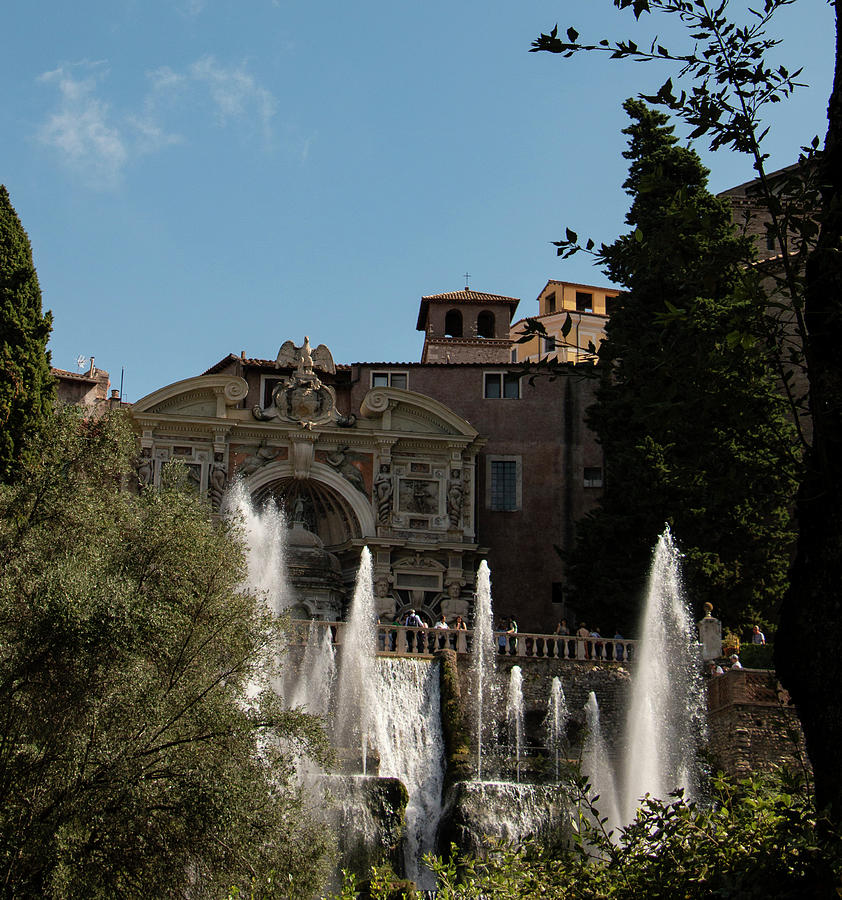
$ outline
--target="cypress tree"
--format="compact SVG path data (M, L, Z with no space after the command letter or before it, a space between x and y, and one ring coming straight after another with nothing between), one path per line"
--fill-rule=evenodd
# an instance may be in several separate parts
M589 410L589 422L604 447L607 484L599 507L581 523L576 546L569 559L568 576L584 614L626 629L633 624L645 586L651 550L668 522L685 557L685 579L698 611L706 600L732 625L772 621L784 587L793 538L791 507L797 461L788 410L771 366L772 351L758 279L749 264L753 251L747 239L735 233L727 205L707 191L707 172L695 152L679 146L665 115L631 99L624 105L633 122L628 128L630 169L625 188L634 199L626 220L632 230L598 252L609 278L626 288L610 318L599 354L601 377L596 404Z
M52 409L54 392L49 353L46 348L51 331L52 318L50 313L42 314L41 295L29 240L11 203L6 186L0 186L0 482L10 483L21 463L26 441Z

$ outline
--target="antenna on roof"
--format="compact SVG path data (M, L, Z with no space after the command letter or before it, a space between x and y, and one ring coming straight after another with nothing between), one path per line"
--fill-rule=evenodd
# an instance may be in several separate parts
M466 291L470 290L469 285L470 274L466 272L464 275L465 281L465 289Z
M80 372L85 369L87 363L87 359L84 355L79 355L76 360L76 365Z

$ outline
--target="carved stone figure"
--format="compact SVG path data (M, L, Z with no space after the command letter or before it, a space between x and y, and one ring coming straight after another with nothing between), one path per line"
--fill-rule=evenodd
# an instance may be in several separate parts
M137 474L138 482L141 487L151 484L153 480L154 466L151 457L151 452L148 448L144 448L141 456L137 462Z
M257 405L253 408L254 418L263 421L274 419L292 422L305 429L310 429L323 424L348 427L354 424L356 417L343 415L336 410L336 395L333 388L324 384L315 373L314 367L331 374L335 372L335 367L329 350L322 344L313 352L310 347L309 338L305 337L304 344L297 348L292 341L286 341L279 351L275 364L280 368L295 367L295 371L288 377L281 380L272 392L272 404L265 409Z
M451 480L448 487L447 497L448 513L451 527L458 528L460 521L463 502L463 489L461 480Z
M392 507L392 501L394 488L389 466L384 464L380 466L380 470L375 480L374 487L374 491L377 507L378 521L382 524L387 524L391 515Z
M349 448L347 445L332 453L326 454L326 462L347 480L359 491L364 494L367 494L363 477L359 470L348 460L346 455Z
M217 512L219 511L224 493L228 483L227 474L223 465L218 464L214 464L209 473L209 493L213 510Z
M265 447L262 443L254 453L244 459L239 468L239 474L247 477L251 475L259 469L273 460L278 456L279 450Z
M305 370L311 373L315 367L324 373L335 374L335 367L332 356L328 348L323 344L318 345L315 350L311 350L308 336L305 336L304 343L301 347L297 347L291 340L286 341L279 350L275 363L276 367L281 368L292 367L297 368L303 366Z
M387 597L389 592L389 579L385 576L380 576L375 581L374 585L376 598L383 599Z

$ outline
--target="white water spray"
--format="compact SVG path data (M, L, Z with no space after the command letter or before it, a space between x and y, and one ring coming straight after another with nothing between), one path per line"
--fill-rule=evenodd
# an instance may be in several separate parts
M376 660L377 632L373 590L371 553L365 546L362 551L349 617L343 633L336 707L336 735L338 746L349 747L358 739L361 750L362 773L366 775L368 746L371 736L371 717L377 703L377 683Z
M521 756L523 748L524 724L524 710L522 686L522 669L518 666L513 666L510 672L510 677L507 695L506 714L509 750L510 754L514 756L516 763L516 781L520 784L521 766Z
M683 591L680 569L680 556L668 528L660 538L654 554L640 639L636 654L627 724L627 741L620 807L623 823L632 821L640 799L647 793L664 801L674 789L683 788L687 798L698 797L699 777L698 751L704 736L704 712L699 647Z
M566 730L569 714L561 682L557 676L552 679L547 713L544 723L547 735L547 747L554 759L555 780L558 781L560 776L560 758L561 748L566 736Z
M595 693L590 691L585 709L588 730L582 754L582 771L588 777L590 784L589 798L594 801L601 817L607 817L607 829L617 829L621 822L617 801L617 795L613 770L601 725L599 707Z
M477 575L477 588L474 608L473 629L473 642L471 658L471 682L473 691L476 722L477 780L482 780L483 774L482 767L484 746L490 744L490 733L494 714L495 658L496 649L494 642L490 571L487 564L484 560L479 567Z
M319 627L315 621L310 622L307 643L295 685L289 695L289 708L301 707L308 713L326 717L330 709L330 702L336 671L335 652L332 641L332 633L330 627Z

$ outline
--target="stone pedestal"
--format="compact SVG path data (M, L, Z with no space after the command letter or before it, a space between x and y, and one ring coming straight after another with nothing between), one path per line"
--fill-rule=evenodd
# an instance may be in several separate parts
M699 638L702 645L702 654L705 661L717 658L722 655L722 630L721 621L709 614L698 623Z

